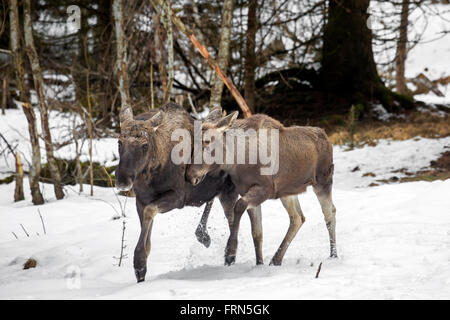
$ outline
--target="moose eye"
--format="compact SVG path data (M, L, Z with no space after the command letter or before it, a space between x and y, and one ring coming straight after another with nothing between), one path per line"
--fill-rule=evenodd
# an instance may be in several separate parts
M149 151L148 150L148 146L149 148L148 144L144 144L143 146L142 144L142 150L145 152Z
M118 144L119 153L121 151L122 147L122 143L119 139Z

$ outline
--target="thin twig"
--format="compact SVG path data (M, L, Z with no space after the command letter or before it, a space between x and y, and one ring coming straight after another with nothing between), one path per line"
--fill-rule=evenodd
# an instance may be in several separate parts
M192 110L196 118L199 119L199 116L197 111L195 107L190 94L188 92L187 97L188 95L188 100L190 104Z
M102 169L105 174L107 177L109 181L111 187L113 187L113 183L111 178L105 167L106 166L102 166Z
M12 233L18 241L18 239L19 239L17 235L13 232Z
M41 221L44 233L46 236L46 231L45 224L43 218L39 209L38 210L38 211Z
M22 228L27 237L29 237L29 234L28 233L22 224L20 222L20 225Z
M125 236L126 225L126 221L124 219L123 221L122 235L121 240L121 248L119 260L118 266L120 267L124 258L126 258L126 255L123 254L124 250L126 247L126 245L124 245L125 241L124 235Z
M315 278L318 278L321 270L322 265L322 261L319 265Z

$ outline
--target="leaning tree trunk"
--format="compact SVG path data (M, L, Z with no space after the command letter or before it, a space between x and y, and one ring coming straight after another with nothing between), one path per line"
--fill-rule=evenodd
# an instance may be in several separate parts
M247 103L250 109L254 113L255 111L255 71L256 65L255 42L256 34L258 26L257 23L256 11L257 5L257 0L249 0L248 17L248 25L246 41L245 68L244 83L244 96Z
M59 169L56 161L54 155L52 139L49 127L48 112L48 108L43 88L43 79L38 56L36 51L32 32L31 9L31 4L30 0L26 0L24 7L24 34L25 38L26 52L30 61L34 84L37 95L39 108L41 117L41 125L44 139L47 161L54 188L55 195L58 200L64 198L64 194Z
M33 204L37 205L45 203L39 188L39 179L41 167L41 159L38 136L36 125L36 118L33 109L30 104L28 89L26 85L22 56L22 51L20 45L20 33L18 7L17 0L10 0L10 29L11 35L10 39L11 43L11 48L14 58L16 76L20 94L20 98L22 103L22 107L28 123L28 127L32 149L32 163L29 172L29 181Z
M231 26L233 14L233 8L234 0L225 0L223 5L222 16L222 20L220 42L219 47L218 58L217 62L220 68L225 74L228 66L230 49L231 33ZM211 91L210 104L211 108L217 107L221 105L221 100L224 84L218 75L215 75L213 87Z
M401 94L407 94L408 92L406 85L405 76L405 63L407 55L407 47L406 49L408 38L408 26L409 4L410 0L403 0L402 3L401 15L400 30L399 29L400 35L397 45L397 51L395 60L396 70L396 74L395 78L396 84L396 91Z
M324 89L347 99L350 104L360 103L364 105L368 101L375 99L379 101L387 108L392 111L396 106L395 99L404 107L410 107L414 105L412 100L395 94L387 89L377 73L372 47L372 34L367 25L369 0L329 0L328 19L324 30L321 77L321 82ZM350 107L343 104L347 112Z

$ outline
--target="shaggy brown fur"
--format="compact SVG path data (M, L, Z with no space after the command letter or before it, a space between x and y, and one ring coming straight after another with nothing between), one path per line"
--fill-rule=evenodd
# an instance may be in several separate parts
M121 126L122 132L119 139L119 149L120 159L116 174L116 185L121 188L128 188L132 186L136 196L136 205L141 224L141 233L134 254L134 265L137 282L144 281L146 272L146 265L151 246L150 239L154 216L158 213L162 213L185 206L198 206L211 201L218 195L228 220L233 218L232 208L238 197L230 178L224 172L220 171L209 174L199 186L193 186L185 180L186 165L175 165L170 159L171 150L177 142L171 141L171 133L178 128L184 128L193 131L193 120L183 108L173 103L169 103L157 111L152 111L138 116L134 119L129 117L130 113L125 111L121 112ZM249 214L252 220L257 219L257 214L250 210ZM207 205L205 210L209 210L211 206ZM257 261L263 258L257 255Z

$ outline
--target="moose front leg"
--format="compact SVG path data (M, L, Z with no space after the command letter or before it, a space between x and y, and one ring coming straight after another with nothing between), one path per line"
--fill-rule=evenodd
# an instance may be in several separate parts
M207 223L209 216L214 200L214 199L208 202L207 202L203 213L201 219L195 232L198 241L204 245L207 249L210 245L211 241L211 239L207 232Z
M242 215L246 209L250 208L254 208L258 206L267 199L270 191L263 187L258 185L254 185L248 190L246 194L237 201L234 207L234 213L233 224L227 244L225 251L225 265L229 265L234 264L236 258L236 254L238 243L238 234L240 223Z
M150 243L151 232L154 216L158 213L157 207L148 205L141 210L139 210L139 204L138 207L138 212L140 217L141 225L141 230L138 242L135 249L134 254L134 266L136 278L138 283L144 281L147 269L147 258L149 254L150 250L151 242Z

